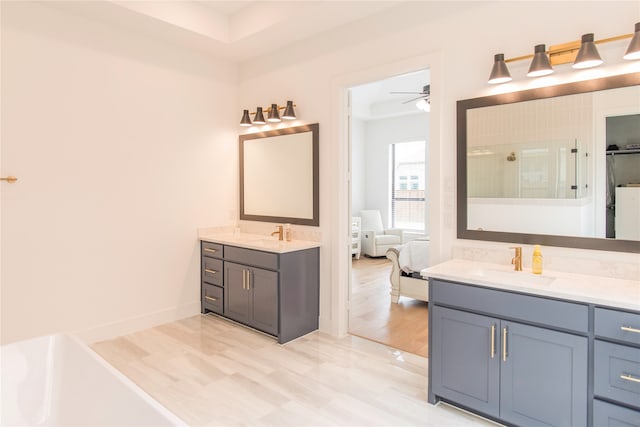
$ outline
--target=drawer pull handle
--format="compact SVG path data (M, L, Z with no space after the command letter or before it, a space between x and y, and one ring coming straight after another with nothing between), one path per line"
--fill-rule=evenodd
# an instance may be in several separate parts
M635 377L630 374L622 374L624 375L620 375L620 378L624 380L633 382L638 383L640 383L640 378Z
M218 301L218 298L207 296L209 295L205 295L204 298L209 301L216 302Z
M495 356L495 338L496 326L494 323L491 327L491 350L490 350L492 360Z
M619 328L623 331L638 333L640 333L640 329L635 328L628 326L624 325L626 326L622 326Z
M507 353L507 334L508 330L507 327L505 327L503 328L502 341L503 339L502 345L503 343L502 360L506 362L508 354Z
M217 272L216 270L208 269L205 268L205 272L208 273L212 274L216 274Z
M215 249L207 248L202 249L206 252L209 252L214 253L218 251Z

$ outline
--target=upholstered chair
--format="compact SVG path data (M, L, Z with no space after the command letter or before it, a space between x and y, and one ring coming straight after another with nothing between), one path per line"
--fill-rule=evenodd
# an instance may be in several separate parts
M363 254L370 257L385 257L387 249L402 244L403 238L403 230L399 229L384 229L380 212L379 210L364 210L360 212L361 222L361 228L362 242L361 249Z

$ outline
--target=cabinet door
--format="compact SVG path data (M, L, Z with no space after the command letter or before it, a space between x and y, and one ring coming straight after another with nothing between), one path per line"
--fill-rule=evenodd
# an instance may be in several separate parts
M437 396L454 401L459 404L495 417L499 416L499 382L500 356L498 351L500 347L498 332L500 321L493 318L445 308L435 305L432 309L431 327L432 339L431 345L432 369L432 392Z
M249 317L249 324L258 329L273 335L278 335L278 273L276 272L255 268L249 270L248 286L250 290Z
M507 337L502 343L501 354L504 350L506 357L502 357L501 370L500 400L501 404L500 419L519 425L534 426L585 426L587 422L587 338L512 322L502 321L501 326L501 337Z
M224 261L224 312L226 316L234 320L247 324L249 323L249 292L246 285L246 273L248 267Z

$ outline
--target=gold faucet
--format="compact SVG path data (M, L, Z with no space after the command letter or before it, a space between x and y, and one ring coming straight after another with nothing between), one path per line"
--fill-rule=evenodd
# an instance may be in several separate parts
M278 236L278 240L282 241L283 239L283 225L278 225L277 227L277 231L272 232L271 235L273 236L277 234Z
M512 247L509 249L515 249L515 255L512 259L511 262L514 266L515 271L522 271L522 247Z

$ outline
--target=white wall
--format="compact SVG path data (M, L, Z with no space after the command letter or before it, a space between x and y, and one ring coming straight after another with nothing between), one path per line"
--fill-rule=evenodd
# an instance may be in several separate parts
M380 210L384 226L390 226L390 144L423 140L427 141L427 150L428 152L429 113L419 113L400 117L372 120L366 122L365 165L365 199L366 209L375 209Z
M241 64L240 104L249 106L281 99L294 99L299 106L299 117L305 121L320 123L321 229L323 236L321 255L321 327L336 333L344 330L345 291L347 280L348 241L347 194L344 115L346 102L345 88L409 71L430 68L432 75L432 107L430 125L430 194L430 226L432 262L450 258L456 238L456 100L541 85L628 71L637 65L629 64L602 67L597 70L573 71L569 64L558 68L557 73L545 79L526 79L527 62L512 64L513 84L490 87L487 82L494 54L502 52L508 58L528 54L537 43L558 44L579 39L582 34L593 31L598 38L630 32L640 13L640 5L637 1L561 2L408 2L384 13L291 46L279 52ZM619 65L627 41L598 46L603 59ZM386 69L391 74L381 75Z
M232 64L120 28L70 14L66 11L36 3L2 2L2 173L16 175L19 183L2 187L1 334L3 343L57 331L85 331L84 338L93 340L193 314L199 313L199 260L197 227L232 223L237 213L237 68Z

